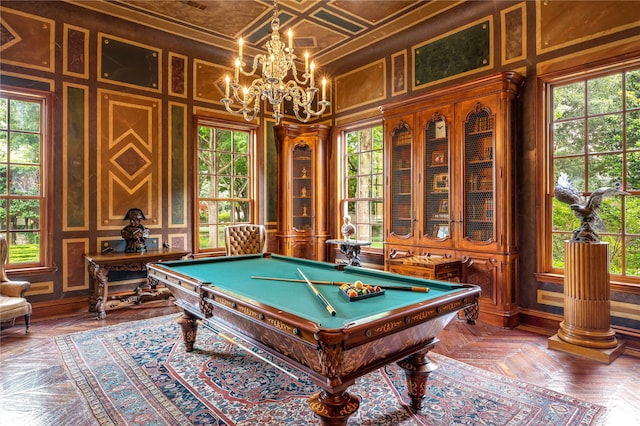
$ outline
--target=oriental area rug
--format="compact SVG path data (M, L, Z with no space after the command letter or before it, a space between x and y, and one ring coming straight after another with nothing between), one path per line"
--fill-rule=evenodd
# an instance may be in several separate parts
M295 370L289 375L221 338L200 325L194 351L186 353L176 314L57 337L56 342L67 370L91 408L99 425L309 425L320 424L308 407L307 398L319 390L307 377ZM427 394L422 412L415 413L409 408L403 371L394 363L361 378L347 390L361 399L360 409L349 419L349 425L582 425L595 424L605 411L603 407L476 368L437 354L429 355L440 367L429 376ZM273 360L269 355L252 347L261 356Z

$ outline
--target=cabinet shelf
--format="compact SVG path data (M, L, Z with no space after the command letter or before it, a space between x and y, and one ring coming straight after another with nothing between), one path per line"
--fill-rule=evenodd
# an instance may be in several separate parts
M468 135L473 136L481 135L482 136L490 135L495 131L492 129L487 129L489 130L472 131L468 132Z
M484 165L488 168L489 166L490 168L493 163L493 159L475 159L467 161L467 164L472 165Z

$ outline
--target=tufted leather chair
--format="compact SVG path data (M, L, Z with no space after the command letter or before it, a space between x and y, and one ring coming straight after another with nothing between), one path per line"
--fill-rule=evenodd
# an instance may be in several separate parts
M266 252L266 230L263 225L249 224L238 224L225 227L225 241L226 255L228 256L263 253Z
M30 282L26 281L17 281L9 280L6 274L6 264L8 256L8 246L5 238L0 235L0 322L11 321L13 326L17 317L24 316L27 334L29 331L30 319L32 311L32 306L24 297L24 293L30 286Z

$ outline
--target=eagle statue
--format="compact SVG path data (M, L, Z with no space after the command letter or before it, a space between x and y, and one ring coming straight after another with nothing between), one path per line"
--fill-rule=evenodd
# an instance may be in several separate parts
M603 229L604 227L599 217L599 212L602 205L603 198L608 196L623 195L631 195L624 191L613 188L607 187L600 188L596 190L588 197L583 196L573 185L566 173L560 173L557 184L554 189L554 197L560 201L570 205L571 210L581 222L581 227L573 231L573 235L572 242L598 243L600 238L595 229Z

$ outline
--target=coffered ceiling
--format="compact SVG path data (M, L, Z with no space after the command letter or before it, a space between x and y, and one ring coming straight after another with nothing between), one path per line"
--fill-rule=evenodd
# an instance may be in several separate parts
M375 43L398 32L407 27L415 25L464 1L420 0L279 0L277 5L281 36L285 37L289 27L294 31L294 49L300 58L307 49L319 64L328 64ZM114 16L214 45L230 51L237 51L237 39L242 36L245 41L245 52L251 55L264 50L264 44L270 37L274 6L273 1L264 0L66 0L71 3Z

